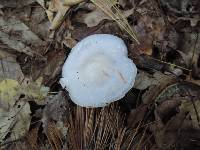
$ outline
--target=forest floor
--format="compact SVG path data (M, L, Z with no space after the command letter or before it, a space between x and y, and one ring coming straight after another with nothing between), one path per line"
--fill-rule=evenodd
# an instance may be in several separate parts
M75 150L84 149L92 149L153 150L200 150L200 145L200 30L200 0L194 0L117 0L94 0L90 1L78 0L0 0L0 149L57 149L70 149ZM71 50L81 39L90 35L100 33L113 34L123 39L128 48L128 56L136 64L138 71L134 86L121 100L102 108L83 108L74 104L70 99L67 91L63 90L59 82L63 64Z

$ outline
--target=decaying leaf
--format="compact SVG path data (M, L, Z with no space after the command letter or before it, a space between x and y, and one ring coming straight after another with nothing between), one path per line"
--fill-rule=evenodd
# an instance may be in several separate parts
M200 4L198 0L194 0L192 1L188 0L180 1L181 2L175 1L166 0L162 0L160 1L162 6L165 7L165 8L168 13L168 18L172 23L188 21L190 22L190 26L193 27L197 25L197 24L200 20L199 16L197 12L199 12L199 8ZM178 15L182 14L181 15L181 16Z
M199 129L200 127L200 99L195 101L187 100L182 101L182 103L180 107L179 107L181 111L184 111L189 112L190 117L191 115L192 122L195 128Z
M162 150L166 150L173 149L176 147L176 143L179 137L179 134L178 134L181 130L181 128L185 119L186 119L186 114L183 112L182 112L171 118L167 123L168 124L164 124L159 116L155 113L156 119L156 123L153 125L152 126L153 133L155 137L156 144L158 148L158 149Z
M179 1L173 0L143 1L135 0L93 0L89 1L83 0L0 0L0 117L0 147L5 144L7 149L100 149L143 149L157 150L182 149L190 149L199 150L200 145L199 126L200 105L199 100L200 87L193 85L200 84L199 78L200 66L200 46L199 29L200 21L199 12L200 0L185 0ZM68 103L68 96L63 92L57 92L60 87L58 83L63 63L69 51L77 42L90 34L111 34L121 37L127 45L129 55L138 68L138 73L134 88L118 103L114 103L110 106L96 109L78 107L72 103ZM55 95L49 94L49 87ZM136 39L134 29L138 35ZM39 8L37 2L42 6Z
M33 60L31 71L30 77L31 76L33 80L38 80L38 78L42 78L44 84L50 86L54 83L58 81L56 81L60 73L62 68L62 66L66 57L65 51L63 50L52 50L54 51L50 51L46 56L47 59L48 60L40 62L42 61L34 62ZM38 66L38 64L39 62L41 66Z
M150 86L154 85L158 85L160 81L160 79L166 79L167 77L167 76L161 73L156 72L156 73L152 75L142 71L139 71L139 72L136 77L136 80L134 86L137 89L143 90L149 87Z
M30 98L31 98L37 103L44 103L44 99L45 99L49 91L49 88L38 84L34 82L31 82L27 84L19 84L19 82L15 80L10 79L6 79L2 81L1 80L0 85L1 99L6 102L12 102L13 105L16 101L15 96L25 95L25 97Z
M30 118L30 107L28 102L22 99L21 100L19 96L18 89L19 84L17 81L9 79L7 79L0 82L0 129L0 143L3 142L4 139L9 132L10 134L9 138L10 137L13 140L18 139L25 135L25 134L29 128L31 116Z
M23 94L27 95L27 97L33 98L34 101L38 104L43 104L45 99L46 98L49 91L49 87L44 87L46 86L39 85L33 82L27 85L23 85L20 87L20 91L18 92L25 93Z
M134 41L138 44L140 43L136 35L134 30L131 27L125 16L126 15L123 15L121 11L117 5L116 6L117 2L116 0L92 0L93 3L98 7L113 20L117 23L119 27L129 35L133 41Z
M97 25L103 20L108 19L109 21L110 17L108 16L100 10L98 9L95 10L87 14L85 14L79 18L84 20L81 22L85 22L83 23L87 24L88 27L92 27Z
M77 43L77 41L72 38L71 39L71 35L67 35L69 36L66 36L64 41L63 42L64 45L70 48L73 48Z
M181 54L183 63L187 65L186 66L191 68L192 63L193 64L196 65L198 60L199 54L200 56L200 38L199 38L197 33L193 32L195 33L182 33L181 40L180 38L181 45L180 43L178 52ZM194 46L191 46L192 45Z
M62 142L62 137L65 137L67 133L67 128L65 125L66 122L69 115L69 110L67 100L66 100L63 92L62 91L57 94L57 95L49 97L47 99L46 105L43 111L42 118L43 128L44 132L48 139L48 140L52 147L60 147ZM61 131L63 132L60 132Z
M160 106L156 108L157 113L158 113L161 118L166 118L164 117L168 118L166 117L173 112L176 113L177 108L181 105L181 99L179 98L171 98L170 100L166 100L162 102L160 102L162 103L158 105Z
M153 130L158 148L164 150L169 149L173 149L171 148L176 147L176 143L178 143L178 139L180 138L180 133L183 131L190 129L199 129L199 109L200 105L199 100L199 92L200 88L198 85L188 82L179 82L181 83L177 83L167 86L156 98L156 104L155 106L156 108L154 112L156 121L155 125L153 125ZM186 136L190 136L189 133L188 135L184 135ZM185 137L186 139L190 137ZM195 139L199 137L194 137Z
M141 44L139 45L135 45L134 49L135 48L137 50L138 54L144 54L151 55L153 50L153 45L154 45L153 41L156 42L156 41L161 42L164 40L164 36L166 31L166 26L164 21L163 18L156 16L145 15L141 15L141 17L137 19L137 24L135 27L136 33L138 34L138 38L141 42Z
M34 33L41 39L46 42L47 40L48 42L49 33L50 35L49 30L50 22L48 20L44 11L44 9L38 6L32 7L34 6L28 6L20 9L16 12L14 12L14 14L11 13L10 15L15 15L17 19L18 18L29 27L30 30ZM6 13L8 12L3 11Z
M54 51L50 53L49 53L47 61L47 64L43 70L41 70L44 78L44 83L51 85L53 83L55 83L55 79L59 74L61 72L62 66L66 57L65 52L62 50L58 51L60 52Z
M101 21L106 20L114 20L99 8L98 7L94 7L93 10L90 10L92 11L86 14L82 13L77 19L79 19L77 20L84 23L88 26L86 27L90 27L97 26ZM133 13L133 9L128 10L124 11L123 10L122 15L126 18L132 14Z
M31 113L30 108L28 101L32 100L32 99L39 103L46 97L49 90L47 87L43 87L38 83L30 83L27 85L23 84L19 84L19 82L15 80L10 79L6 79L0 82L0 136L0 141L1 143L8 133L10 133L9 136L12 140L18 139L25 135L27 131L29 128L31 118L30 113Z
M131 111L127 119L127 121L128 127L134 128L132 127L134 127L138 124L141 123L144 118L145 114L147 111L147 105L142 105L140 106L135 109L131 110Z
M21 80L25 77L24 76L19 65L16 61L16 57L13 55L12 55L5 51L0 50L0 65L1 63L0 68L0 81L1 81L7 78L12 79L19 81L23 81Z
M172 74L171 76L163 74L160 72L155 72L154 74L150 74L146 72L139 70L139 73L137 74L134 86L136 89L143 90L147 89L149 87L153 86L157 86L164 83L165 82L167 82L174 79L171 78L173 78Z
M47 104L44 109L43 112L43 118L42 120L44 128L44 131L47 132L48 124L50 120L53 120L58 122L59 121L63 121L65 120L66 122L66 118L68 114L67 115L68 111L68 104L63 93L64 92L59 92L58 94L52 97L48 97L46 104L47 102Z
M85 0L64 0L64 5L66 5L70 6L75 5Z
M140 39L141 43L142 44L136 45L132 44L131 46L130 44L131 48L132 46L135 52L133 53L137 53L139 55L145 54L148 55L152 55L153 51L152 41L151 38L147 37L142 37L142 39Z
M48 8L45 7L45 1L43 0L37 0L37 1L46 11L48 18L51 23L50 28L50 30L54 31L55 30L59 27L64 20L64 17L67 11L69 10L70 6L75 5L83 1L84 0L68 0L64 1L56 0L51 0L48 4ZM54 13L56 12L56 14L54 17Z
M30 30L25 24L13 17L12 17L5 19L2 17L0 17L0 29L1 27L0 34L0 41L4 44L8 46L10 48L18 52L21 52L26 54L30 56L34 56L32 55L37 54L39 53L31 48L33 47L37 47L37 48L41 47L43 44L42 40L35 34L32 32ZM40 49L36 49L38 50Z
M27 101L18 101L15 105L9 108L10 109L6 111L4 110L0 112L0 143L2 143L8 133L10 133L9 139L11 140L15 140L20 138L24 136L28 130L30 125L31 118L30 113L30 107Z
M31 4L35 2L35 0L14 0L16 1L10 0L1 0L0 3L0 4L4 9L4 7L7 8L5 7L17 8L26 6Z
M3 105L1 106L3 106L7 109L9 109L10 104L12 106L13 106L15 102L15 100L14 98L17 94L18 89L17 91L19 85L18 81L9 79L7 79L0 82L0 93L1 99L0 99L2 103L6 103Z
M25 101L21 101L16 103L18 104L14 107L17 107L17 110L15 110L16 121L14 125L14 129L13 127L10 132L11 132L11 136L10 134L11 139L20 139L18 138L22 137L28 132L31 120L31 116L30 115L31 113L29 103ZM10 115L9 117L11 117Z

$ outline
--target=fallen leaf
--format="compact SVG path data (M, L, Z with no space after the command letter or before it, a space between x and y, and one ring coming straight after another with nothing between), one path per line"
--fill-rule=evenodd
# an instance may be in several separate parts
M23 101L19 100L14 106L10 107L8 111L3 110L3 112L1 109L0 118L0 143L7 140L5 138L8 133L10 133L9 139L11 140L15 140L25 136L25 135L29 128L31 119L30 113L30 107L28 103L28 102Z
M38 85L37 83L32 82L27 85L22 84L22 85L19 90L19 92L23 93L28 97L31 99L32 97L36 103L40 105L41 105L45 102L45 98L46 98L49 92L49 87L46 87L42 85Z
M65 50L61 50L59 51L53 51L50 53L48 55L46 66L41 71L41 76L42 76L44 80L43 83L50 85L51 85L56 82L55 78L58 76L62 69L62 66L66 57L66 55L64 51ZM35 69L39 69L37 67L37 65Z
M128 127L135 128L136 126L137 125L143 120L146 113L148 109L148 106L146 105L142 105L140 106L135 109L131 110L130 114L128 115L127 122Z
M16 51L27 54L27 55L32 56L35 54L37 54L41 53L41 47L45 45L42 44L44 44L42 40L28 28L25 24L13 17L7 18L6 20L2 17L0 17L0 29L1 27L0 34L0 40L2 43L6 45L10 48ZM37 51L32 49L33 46L38 48ZM32 46L29 46L30 45Z
M49 97L47 97L46 104L45 108L44 108L42 117L43 127L44 131L46 135L49 133L48 128L51 123L51 121L62 122L66 122L67 120L68 115L69 111L68 104L67 100L66 100L63 92L61 90L59 93L53 96ZM62 129L64 129L63 127Z
M23 83L21 84L20 85L18 81L10 79L6 79L0 82L0 137L0 142L3 142L4 139L9 132L9 137L11 140L15 140L20 138L24 136L27 132L29 128L31 119L30 112L31 114L30 107L28 101L33 100L37 103L42 103L48 94L49 88L41 85L41 81L37 81L37 83L31 82L27 84Z
M192 148L198 150L200 145L200 130L198 129L188 128L186 129L181 131L180 134L177 144L180 149L186 149L184 150Z
M164 90L170 85L176 82L176 79L172 76L168 76L157 72L157 73L154 74L155 78L159 81L158 84L154 85L151 85L148 90L144 93L142 97L143 103L147 104L152 103L154 103L155 99L160 95L163 90Z
M197 21L193 21L195 22L192 21L196 19L197 16L199 19L199 15L196 14L199 12L199 8L200 4L198 0L191 1L187 0L178 2L179 1L162 0L160 1L160 5L161 3L162 7L165 7L165 10L169 16L172 15L173 17L173 21L176 20L174 21L181 20L187 20L191 21L191 26L195 25ZM174 19L175 18L177 19Z
M63 4L64 2L64 5L66 5L70 6L75 5L85 0L64 0Z
M25 136L25 135L28 131L30 126L31 118L30 113L31 115L30 107L29 103L25 101L19 101L21 102L17 102L17 106L16 104L17 110L15 110L16 114L15 113L16 117L15 115L16 119L16 121L13 128L12 127L10 138L13 140L18 139L24 136Z
M200 117L200 99L195 101L187 100L182 101L182 103L180 107L179 107L181 111L184 111L189 112L190 117L191 115L192 122L194 126L194 128L199 129L200 129L200 119L199 121Z
M19 84L19 82L15 80L10 79L6 79L0 82L0 94L1 102L4 103L9 103L8 107L9 106L13 106L14 105L16 101L16 97L20 97L20 95L26 95L24 96L30 99L33 98L36 103L43 103L49 91L49 87L46 87L42 85L38 85L37 83L33 82L31 82L27 84L21 83L23 84Z
M68 131L68 126L67 128L66 123L65 125L63 121L59 121L56 123L56 127L57 127L59 131L61 131L62 136L63 136L67 135Z
M21 138L21 137L25 135L29 128L31 118L30 115L30 107L28 102L22 99L20 99L20 94L18 91L20 85L19 84L17 81L9 79L7 79L0 82L0 104L3 104L1 105L0 106L0 142L3 142L4 139L9 132L10 134L9 138L13 139L12 140Z
M94 27L88 28L90 27L88 27L84 24L85 25L81 24L81 25L76 22L73 24L74 28L75 29L71 32L72 38L79 41L85 37L93 34L98 34L102 33L107 34L115 34L119 35L123 34L123 33L115 22L112 22L102 21L100 24Z
M181 104L181 99L177 98L171 98L173 99L163 101L163 102L160 103L162 104L158 104L160 105L156 108L157 112L162 119L164 118L168 118L165 116L167 116L173 112L173 111L176 112L176 110Z
M13 55L5 51L0 50L0 64L1 62L0 69L0 81L1 81L8 78L9 79L13 79L19 81L19 82L23 80L24 76L21 70L21 68L19 64L18 64L16 60L16 56Z
M82 18L84 23L87 24L87 27L92 27L98 25L101 21L106 19L109 20L110 20L110 17L108 16L103 12L99 9L97 7L97 9L87 14L84 14L86 15L79 17Z
M100 8L93 6L93 10L89 10L92 12L86 13L82 13L77 16L77 21L80 22L84 23L88 26L86 27L93 27L98 25L101 21L106 20L113 20L112 18L103 12ZM132 14L133 13L133 9L128 9L130 10L126 10L122 11L122 15L126 18Z
M77 43L77 41L72 38L70 37L72 36L68 36L64 38L66 39L63 41L63 44L66 44L64 45L70 48L73 48Z
M64 20L65 15L70 8L70 7L79 3L83 1L84 0L69 0L65 1L55 0L51 0L48 4L48 10L45 6L45 1L43 0L37 0L37 1L46 11L48 18L51 23L50 28L48 28L52 31L56 31L54 30L58 29ZM56 13L54 17L54 15L55 11Z
M6 79L0 82L0 95L1 93L0 98L1 102L7 104L6 110L7 109L9 109L9 106L13 106L15 102L14 98L17 94L18 89L19 85L18 81L10 79Z
M164 124L159 116L159 115L156 114L156 112L155 110L156 123L152 125L153 135L154 133L156 145L159 147L157 148L161 150L165 150L174 149L176 147L176 143L179 137L179 134L177 133L181 132L182 127L183 125L183 123L186 118L186 114L183 112L179 113L173 117L165 124Z
M35 2L37 0L14 0L16 1L10 0L1 0L0 2L0 6L2 6L2 8L10 7L9 8L11 7L12 8L17 8L26 6L31 4Z
M138 75L137 73L136 80L134 86L134 88L141 90L145 90L146 89L150 86L158 85L165 81L169 80L170 79L174 77L172 75L170 78L170 76L163 74L160 72L155 72L154 74L150 74L141 70L138 70Z
M134 49L138 55L146 54L147 55L152 55L153 51L153 45L152 40L148 37L143 37L140 41L141 44L135 45L130 45L135 48Z
M34 6L34 8L31 4L28 8L28 6L24 8L19 9L17 12L11 13L9 14L16 16L18 18L28 26L30 30L34 33L41 39L45 42L44 43L47 41L48 43L48 39L50 32L49 34L49 29L50 23L47 18L44 9L42 7ZM6 11L5 13L7 13Z
M159 84L159 79L157 79L152 75L140 70L139 69L139 73L137 74L134 86L134 88L138 89L143 90L147 88L152 85L156 85ZM164 78L164 75L163 76Z

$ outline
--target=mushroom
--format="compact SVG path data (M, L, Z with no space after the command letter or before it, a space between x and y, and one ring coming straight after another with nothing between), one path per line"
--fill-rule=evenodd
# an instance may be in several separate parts
M133 87L135 80L137 69L135 65L132 60L128 58L127 48L123 40L115 36L107 34L96 34L87 37L80 41L76 46L72 48L71 52L68 57L64 64L62 71L62 77L60 81L61 86L67 90L72 101L78 105L85 107L102 107L107 105L112 102L116 101L124 97L127 92Z

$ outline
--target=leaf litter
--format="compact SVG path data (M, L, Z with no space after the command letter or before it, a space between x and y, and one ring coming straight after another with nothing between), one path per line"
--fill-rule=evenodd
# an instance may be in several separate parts
M1 0L0 5L0 149L7 149L92 149L145 149L158 150L178 149L183 150L200 148L200 80L200 52L199 27L200 23L199 8L199 0L170 1L166 0L153 1L105 0L95 0L89 1L77 0L49 0L7 1ZM63 91L58 83L61 73L62 66L72 47L79 41L85 37L97 33L107 33L117 35L125 41L129 50L129 56L136 64L139 70L134 87L122 100L103 108L82 108L72 103L67 92Z

